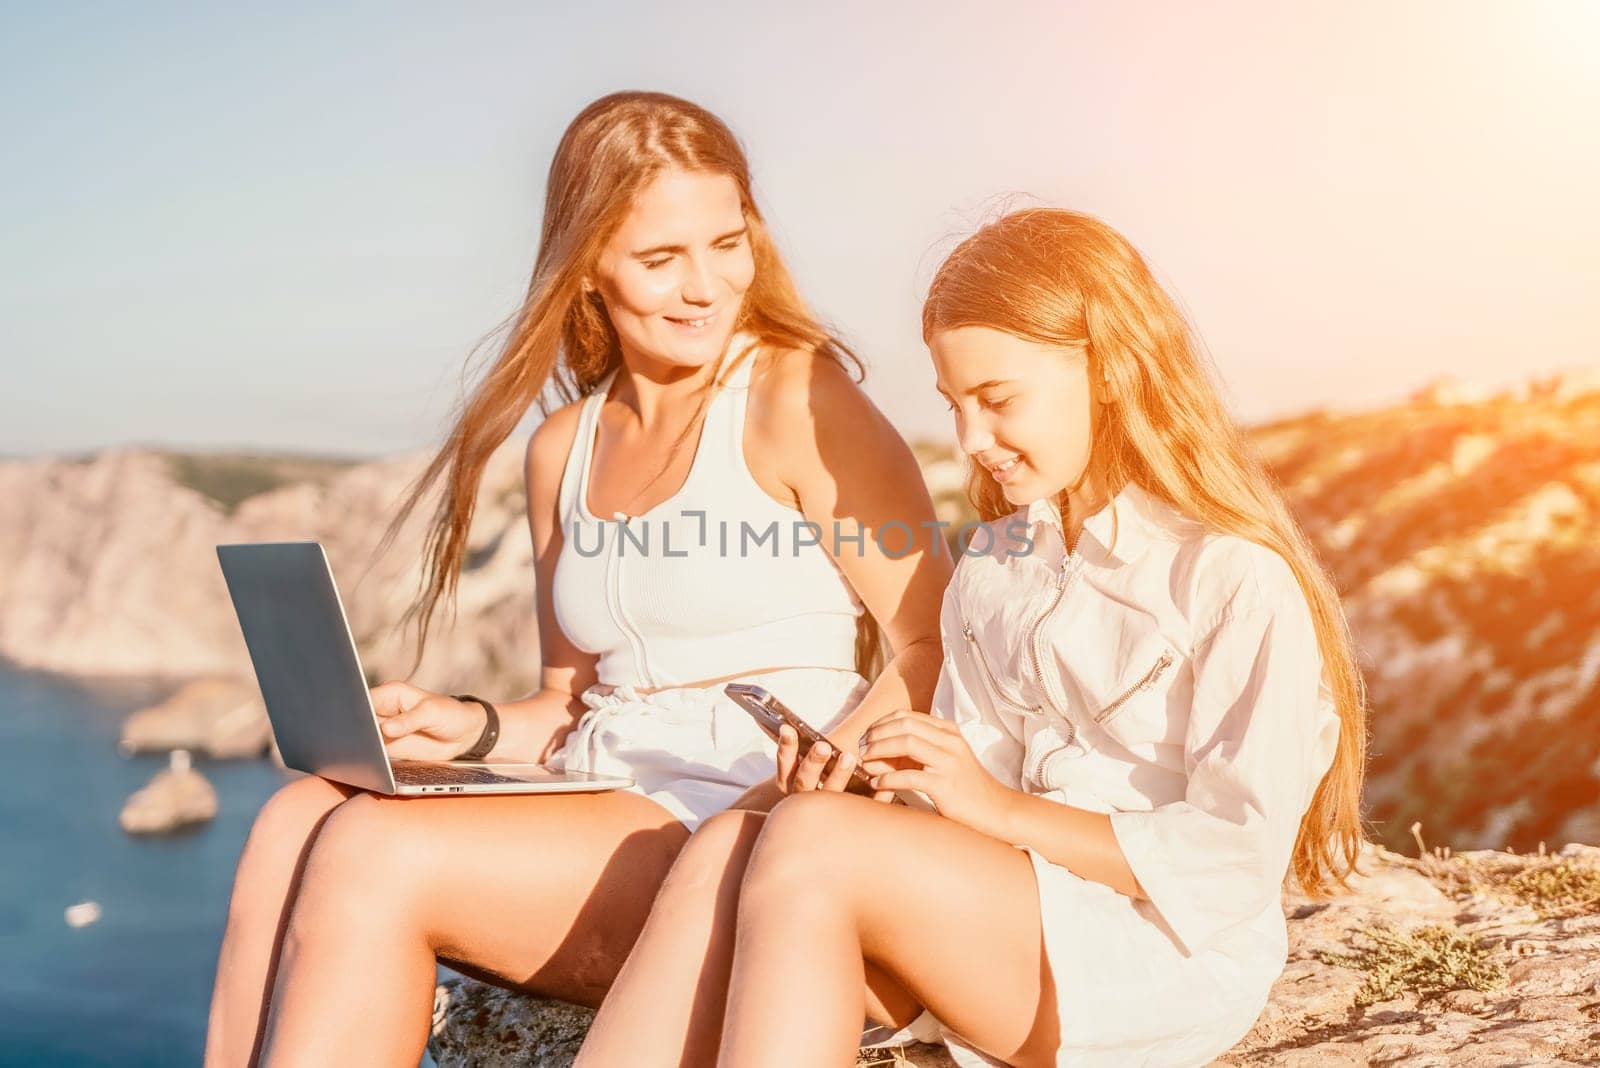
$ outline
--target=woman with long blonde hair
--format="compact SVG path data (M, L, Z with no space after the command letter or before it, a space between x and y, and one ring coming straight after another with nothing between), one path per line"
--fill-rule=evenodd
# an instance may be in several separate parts
M526 469L542 663L541 688L515 701L463 700L394 681L372 691L389 751L396 758L525 760L630 777L636 786L611 793L390 799L311 777L287 785L260 812L239 863L211 1009L207 1064L417 1064L427 1038L437 959L500 984L594 1006L612 983L672 862L699 823L733 804L761 809L780 798L770 743L720 689L732 679L761 681L842 748L853 748L866 725L897 707L927 702L938 673L937 602L951 570L913 454L848 374L855 357L806 310L755 205L747 160L727 126L704 109L665 94L625 92L593 102L568 126L550 168L539 249L527 296L498 359L479 383L405 509L442 478L417 616L423 642L435 610L453 597L484 465L550 383L568 403L548 413L528 443ZM887 663L870 683L871 642L861 640L869 613L887 638ZM894 522L907 525L912 545L863 535Z
M865 733L860 759L880 792L918 790L937 805L937 815L823 789L795 793L762 818L741 886L720 1056L723 1066L851 1065L862 1010L895 1027L931 1015L960 1064L1204 1065L1249 1031L1287 957L1281 889L1288 874L1313 894L1343 882L1358 858L1365 735L1362 688L1336 594L1269 478L1252 458L1206 376L1191 330L1138 253L1114 230L1085 214L1036 208L1007 215L966 239L937 271L924 307L923 333L971 469L970 494L982 516L942 603L945 663L929 716L897 712ZM779 774L794 768L794 743L784 739ZM627 964L619 992L649 946L647 937Z

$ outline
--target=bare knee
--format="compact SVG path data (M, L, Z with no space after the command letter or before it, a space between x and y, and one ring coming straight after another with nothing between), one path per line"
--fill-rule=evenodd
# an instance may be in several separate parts
M739 810L727 810L709 818L698 827L679 853L663 885L662 894L701 893L731 884L735 889L743 875L745 864L766 817L763 813Z
M781 904L795 902L794 887L803 885L816 892L803 896L816 902L834 897L833 890L843 890L854 846L850 822L862 812L860 806L876 803L836 792L814 791L792 795L779 803L769 815L750 856L741 892L741 900L758 909L769 899Z
M309 922L354 925L389 922L418 904L430 869L419 834L409 833L406 801L361 792L336 807L325 819L307 858L300 895L291 926L304 929Z
M873 803L865 799L833 791L807 791L790 795L782 800L768 816L760 838L759 852L789 853L810 850L813 855L840 843L827 841L829 836L837 837L863 811L861 806Z
M263 805L257 814L246 844L246 850L299 853L325 816L349 797L349 792L319 777L308 776L288 783L275 792Z
M315 834L327 814L345 800L349 793L323 779L308 776L281 787L259 810L239 860L230 910L230 923L247 922L239 913L252 913L257 903L269 911L274 919Z
M307 877L352 874L374 880L411 874L420 866L420 836L407 832L408 801L361 793L340 804L326 818L312 848Z

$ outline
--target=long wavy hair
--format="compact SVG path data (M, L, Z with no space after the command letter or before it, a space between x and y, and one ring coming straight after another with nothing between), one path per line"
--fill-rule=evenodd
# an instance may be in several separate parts
M425 566L420 590L403 623L417 622L416 665L420 660L440 601L453 605L480 483L489 458L536 403L544 416L561 405L590 394L623 359L619 341L598 293L584 294L582 281L644 187L668 169L728 176L737 184L755 269L734 327L781 351L804 350L830 358L864 376L861 360L810 313L780 256L753 197L749 165L739 142L721 119L689 101L662 93L629 91L604 96L585 107L563 133L548 174L539 244L525 300L502 329L505 339L496 359L461 403L448 438L410 490L384 540L387 546L415 507L442 477L444 484L424 546ZM858 667L867 669L879 661L878 631L869 616L863 616L857 643ZM702 409L711 396L708 388L699 401Z
M958 246L937 271L922 311L924 340L945 329L982 325L1032 342L1087 352L1090 375L1106 379L1110 402L1101 411L1091 458L1111 495L1131 481L1213 530L1233 534L1274 550L1291 566L1310 608L1328 682L1342 723L1337 752L1302 821L1292 853L1292 873L1305 892L1324 896L1353 872L1364 836L1359 807L1367 744L1364 689L1337 591L1270 476L1251 453L1204 368L1200 347L1185 318L1136 250L1116 231L1093 217L1064 210L1035 208L1012 212L983 227ZM971 464L967 492L982 519L993 520L1016 510L982 465Z

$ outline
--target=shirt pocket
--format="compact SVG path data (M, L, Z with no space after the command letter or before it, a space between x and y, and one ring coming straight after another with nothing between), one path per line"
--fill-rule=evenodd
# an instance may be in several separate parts
M1152 629L1125 646L1126 652L1109 658L1103 664L1075 666L1074 672L1082 694L1087 718L1098 729L1126 748L1182 741L1186 717L1172 709L1174 685L1186 663L1181 651L1160 631Z
M1041 713L1041 708L1036 705L1028 705L1013 693L1004 689L980 637L966 620L961 618L961 639L973 664L982 686L993 704L998 710L1024 716L1032 716Z

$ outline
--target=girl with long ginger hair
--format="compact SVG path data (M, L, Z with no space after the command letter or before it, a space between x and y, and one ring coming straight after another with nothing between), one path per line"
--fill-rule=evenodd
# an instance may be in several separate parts
M806 311L755 207L747 161L726 125L700 107L663 94L620 93L592 103L568 127L551 164L539 250L527 297L501 354L471 396L405 510L442 477L418 613L422 642L435 609L453 596L484 465L551 381L570 402L548 414L528 443L526 471L542 661L541 688L492 712L488 706L390 681L372 691L388 747L395 758L528 760L634 778L634 789L598 794L390 799L309 777L286 786L264 806L241 856L218 970L207 1045L207 1064L417 1064L428 1035L436 959L501 984L595 1006L628 953L671 863L700 822L733 804L766 808L780 798L770 743L720 688L729 679L759 680L848 752L869 723L904 705L926 704L938 675L937 603L951 570L913 454L849 376L853 355ZM875 652L867 613L881 624L890 655L874 682L863 676ZM915 548L862 535L894 521L910 528Z
M1039 209L1009 214L966 239L937 272L924 308L923 331L964 452L974 461L968 490L982 516L944 598L941 620L945 661L930 715L895 713L867 731L860 756L879 790L920 790L938 806L938 815L824 790L791 795L765 817L742 880L720 1055L723 1066L853 1064L862 1007L895 1027L926 1010L962 1065L1204 1065L1249 1031L1287 957L1281 888L1289 871L1308 892L1328 892L1354 868L1362 836L1359 808L1365 740L1362 688L1336 594L1270 480L1249 454L1206 376L1188 327L1139 254L1109 226L1079 213ZM793 764L793 745L780 748L780 775Z

